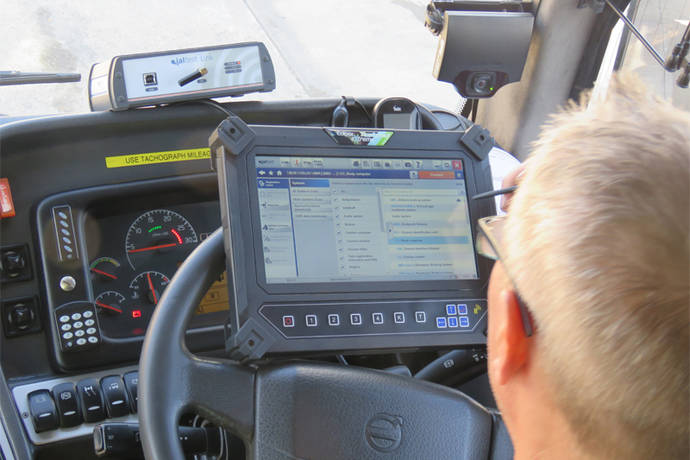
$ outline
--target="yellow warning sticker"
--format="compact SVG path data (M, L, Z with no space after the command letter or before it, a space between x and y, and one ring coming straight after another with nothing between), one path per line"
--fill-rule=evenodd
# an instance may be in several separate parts
M187 149L168 151L133 154L110 156L105 158L107 168L114 168L136 166L175 162L193 160L206 159L210 159L211 155L210 149L206 147L207 148Z

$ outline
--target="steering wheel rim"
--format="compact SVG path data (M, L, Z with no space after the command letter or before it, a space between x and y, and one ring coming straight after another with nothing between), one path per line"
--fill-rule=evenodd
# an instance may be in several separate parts
M245 442L247 459L300 458L393 458L404 459L433 458L473 459L495 457L491 444L496 432L495 416L460 392L434 384L368 369L311 362L286 362L261 366L241 365L231 360L203 358L193 355L184 344L186 327L203 295L224 268L223 234L220 228L197 247L180 267L161 298L148 328L140 360L139 379L139 414L141 439L146 459L185 459L177 435L177 427L182 414L193 411L234 433Z

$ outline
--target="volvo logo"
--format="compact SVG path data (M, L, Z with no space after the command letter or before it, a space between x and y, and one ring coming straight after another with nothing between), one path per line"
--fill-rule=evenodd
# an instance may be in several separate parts
M365 436L368 443L373 449L382 452L391 452L398 448L401 442L402 434L402 429L403 419L399 416L382 413L378 413L368 420L365 430Z

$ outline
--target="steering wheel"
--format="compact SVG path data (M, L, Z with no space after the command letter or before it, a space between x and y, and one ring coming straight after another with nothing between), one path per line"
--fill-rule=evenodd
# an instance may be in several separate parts
M365 459L392 458L410 460L424 458L483 459L512 458L512 446L500 418L458 391L426 382L368 369L331 364L299 361L250 366L223 359L214 359L193 355L185 345L185 330L194 310L209 287L225 268L222 228L197 247L178 270L160 300L146 334L139 367L139 414L141 438L146 459L185 459L179 440L177 428L182 415L187 412L195 412L239 436L245 444L248 459Z

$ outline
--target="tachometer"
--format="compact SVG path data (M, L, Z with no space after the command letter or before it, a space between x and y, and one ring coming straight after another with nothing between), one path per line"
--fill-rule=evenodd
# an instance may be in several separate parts
M131 224L126 235L125 248L127 259L132 268L145 267L155 262L158 256L175 252L181 252L185 255L191 250L190 246L198 244L198 238L194 229L187 219L175 212L163 209L155 209L141 215Z

